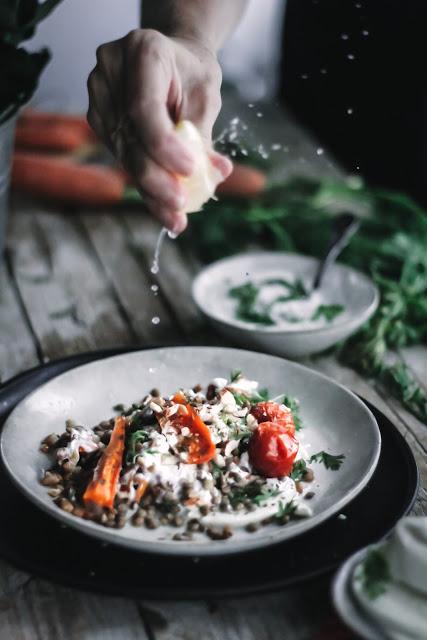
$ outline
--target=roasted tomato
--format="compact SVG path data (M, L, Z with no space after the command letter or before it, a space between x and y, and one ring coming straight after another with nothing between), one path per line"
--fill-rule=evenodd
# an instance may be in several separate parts
M248 449L250 462L259 473L267 477L282 477L290 474L299 447L299 443L294 436L281 421L274 422L263 422L256 427L249 441L249 447Z
M295 427L292 412L287 409L283 409L282 406L275 402L271 401L267 401L265 402L261 402L255 405L251 410L251 414L257 419L258 423L263 423L267 422L280 423L291 435L295 435Z

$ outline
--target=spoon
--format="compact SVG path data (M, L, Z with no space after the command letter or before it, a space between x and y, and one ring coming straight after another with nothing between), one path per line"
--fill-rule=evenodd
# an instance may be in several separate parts
M316 290L320 287L326 272L335 261L338 256L347 245L354 234L358 229L360 225L360 220L353 214L345 212L340 214L334 218L332 228L331 236L324 255L317 269L313 282L312 291Z

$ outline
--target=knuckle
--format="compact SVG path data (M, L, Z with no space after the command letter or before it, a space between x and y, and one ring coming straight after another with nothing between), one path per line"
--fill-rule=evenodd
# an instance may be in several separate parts
M90 96L93 93L95 89L97 74L98 70L96 66L90 73L87 80L87 88Z

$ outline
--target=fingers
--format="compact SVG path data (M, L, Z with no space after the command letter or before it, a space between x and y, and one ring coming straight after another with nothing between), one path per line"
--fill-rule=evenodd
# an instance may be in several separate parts
M230 175L233 169L233 164L229 158L215 151L211 151L209 154L209 158L214 167L218 169L222 175L224 180Z
M161 204L158 200L147 195L143 194L142 196L149 212L169 230L177 235L183 232L187 226L188 222L187 215L186 215L179 211L171 212L168 208Z
M194 166L194 159L174 131L174 124L168 110L169 94L173 87L173 63L168 39L156 32L146 30L129 36L125 48L125 65L128 72L126 79L126 91L127 101L126 108L133 130L145 152L158 164L168 171L186 176L192 173Z

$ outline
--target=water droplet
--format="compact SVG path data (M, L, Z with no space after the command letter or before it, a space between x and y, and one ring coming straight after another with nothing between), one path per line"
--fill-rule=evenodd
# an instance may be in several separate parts
M254 104L252 103L248 103L248 107L251 108L255 107L254 106Z
M348 54L347 57L349 60L353 60L355 59L355 55L353 54Z
M343 40L347 40L349 39L349 35L346 33L342 33L341 35L341 39Z
M248 156L248 151L246 149L242 148L240 150L242 155L244 156Z
M151 367L148 369L149 374L150 373L154 373L155 371L155 369Z
M316 151L316 152L318 156L323 155L324 152L323 148L318 148Z
M362 34L365 38L366 37L369 35L369 31L367 30L362 30Z
M150 288L152 289L150 290L154 292L154 293L158 292L159 288L160 287L156 284L152 284Z
M159 273L159 268L158 264L153 262L153 263L150 270L152 274L156 275L157 274Z
M359 3L355 3L355 7L358 9L362 8L362 4L358 2Z
M156 316L155 315L152 319L152 324L157 325L160 323L160 318Z
M354 111L353 108L347 108L347 113L348 115L352 115Z
M263 116L262 112L257 112L256 115L258 118L264 117Z
M281 149L281 145L276 143L271 145L271 149L275 151Z
M321 74L326 75L327 73L327 69L325 68L321 68L320 71Z
M168 233L168 237L173 240L177 238L178 236L178 234L173 232L169 230L167 233Z
M308 74L301 74L301 79L305 80L308 79Z

